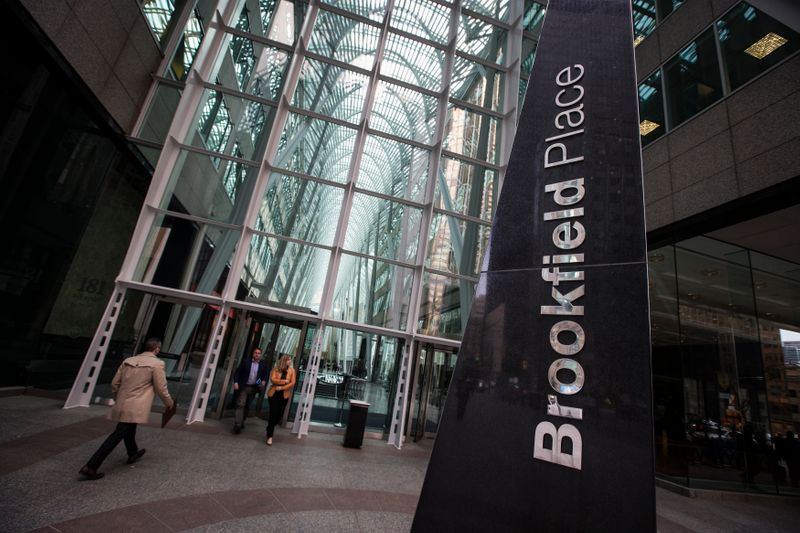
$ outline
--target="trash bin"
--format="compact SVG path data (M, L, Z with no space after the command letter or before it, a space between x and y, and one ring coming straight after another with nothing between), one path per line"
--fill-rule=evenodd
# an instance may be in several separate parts
M357 400L350 400L350 406L345 434L343 444L344 447L359 448L362 446L368 411L369 403Z

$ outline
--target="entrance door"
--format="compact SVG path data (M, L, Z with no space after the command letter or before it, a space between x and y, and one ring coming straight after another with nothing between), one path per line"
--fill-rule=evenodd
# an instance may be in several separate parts
M409 427L410 435L415 442L425 437L434 437L437 431L442 409L443 408L451 378L455 367L457 356L454 349L449 347L436 347L431 344L421 344L417 346L415 379L410 412L411 416Z
M230 343L231 348L225 360L224 378L219 382L220 396L226 400L218 403L213 414L216 419L234 415L232 383L233 374L244 357L249 357L253 350L259 347L262 351L262 356L270 370L281 353L291 355L295 364L300 349L303 345L307 328L304 322L252 312L247 312L244 320L239 322L240 328L234 333L235 339ZM249 412L264 418L266 414L266 403L260 394Z

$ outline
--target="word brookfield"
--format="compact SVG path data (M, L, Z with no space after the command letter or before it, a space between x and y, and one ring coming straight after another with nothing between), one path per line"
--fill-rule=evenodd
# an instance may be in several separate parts
M548 369L548 381L555 394L548 394L547 415L555 418L583 420L583 409L561 404L558 399L578 394L584 386L585 376L582 365L574 357L584 348L586 336L580 323L584 315L584 306L574 303L585 295L584 272L576 267L584 262L584 254L578 252L586 238L586 229L578 219L584 216L583 202L586 194L583 177L544 185L545 201L554 203L544 209L543 221L560 221L552 231L553 252L543 256L541 274L543 281L552 285L550 292L552 299L540 306L540 315L551 315L571 317L555 323L550 329L549 339L554 359ZM546 147L543 158L544 169L583 162L584 156L573 152L584 133L584 89L580 82L586 70L580 63L563 68L554 78L559 89L554 100L558 110L553 122L561 133L545 139ZM556 420L545 420L538 423L535 429L533 458L580 470L582 454L582 439L579 430L572 424ZM564 371L570 372L575 379L566 383L559 380L559 373ZM564 438L571 440L572 452L561 452ZM550 447L545 447L545 436L550 436ZM567 336L572 341L564 344Z

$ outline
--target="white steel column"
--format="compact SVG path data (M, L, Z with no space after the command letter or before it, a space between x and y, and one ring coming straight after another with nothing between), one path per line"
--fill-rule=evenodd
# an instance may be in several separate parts
M121 305L126 291L119 281L132 281L141 254L145 246L149 232L156 218L155 208L159 206L180 152L176 139L186 138L203 94L202 77L209 77L218 49L223 45L224 32L219 30L217 21L221 16L217 10L215 16L196 56L189 80L180 101L163 150L155 170L118 277L110 300L103 318L96 331L66 404L65 408L82 405L87 406L96 385L99 369L90 375L91 370L97 362L102 363L115 327L119 309L110 321L112 309ZM220 4L229 18L233 16L238 3L243 0L220 0Z
M116 284L103 316L66 401L64 407L65 409L77 407L88 407L107 351L116 322L120 314L126 290Z
M292 430L299 438L307 434L313 407L317 376L319 369L320 356L326 326L324 317L329 316L335 289L343 247L353 201L356 178L365 141L369 116L374 102L379 72L385 46L394 0L388 0L384 19L381 25L381 31L364 101L361 120L356 136L354 148L354 156L351 160L339 221L334 239L334 244L325 284L322 294L319 313L323 317L312 350L305 376L300 401Z
M410 334L404 354L404 360L399 372L398 380L403 380L405 385L411 382L411 373L413 358L412 350L418 322L424 281L424 265L429 243L427 234L432 222L436 185L440 171L442 148L455 55L458 29L461 13L461 4L460 0L453 5L450 14L448 41L444 67L442 89L439 99L439 107L437 113L437 124L434 148L431 152L423 209L420 225L423 230L414 269L414 280L405 330ZM399 381L391 418L391 428L387 443L400 448L405 436L405 419L410 391L408 386L400 387Z
M217 318L215 320L212 338L207 349L193 394L186 420L188 424L203 421L208 400L210 394L223 340L228 326L230 307L227 303L223 303L220 307ZM225 401L221 397L219 401Z

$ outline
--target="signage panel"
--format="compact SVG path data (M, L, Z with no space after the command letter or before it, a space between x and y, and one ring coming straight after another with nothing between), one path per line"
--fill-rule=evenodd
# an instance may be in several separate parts
M451 530L534 531L655 531L655 511L648 292L641 162L630 0L550 0L548 9L485 259L413 525L413 531Z

